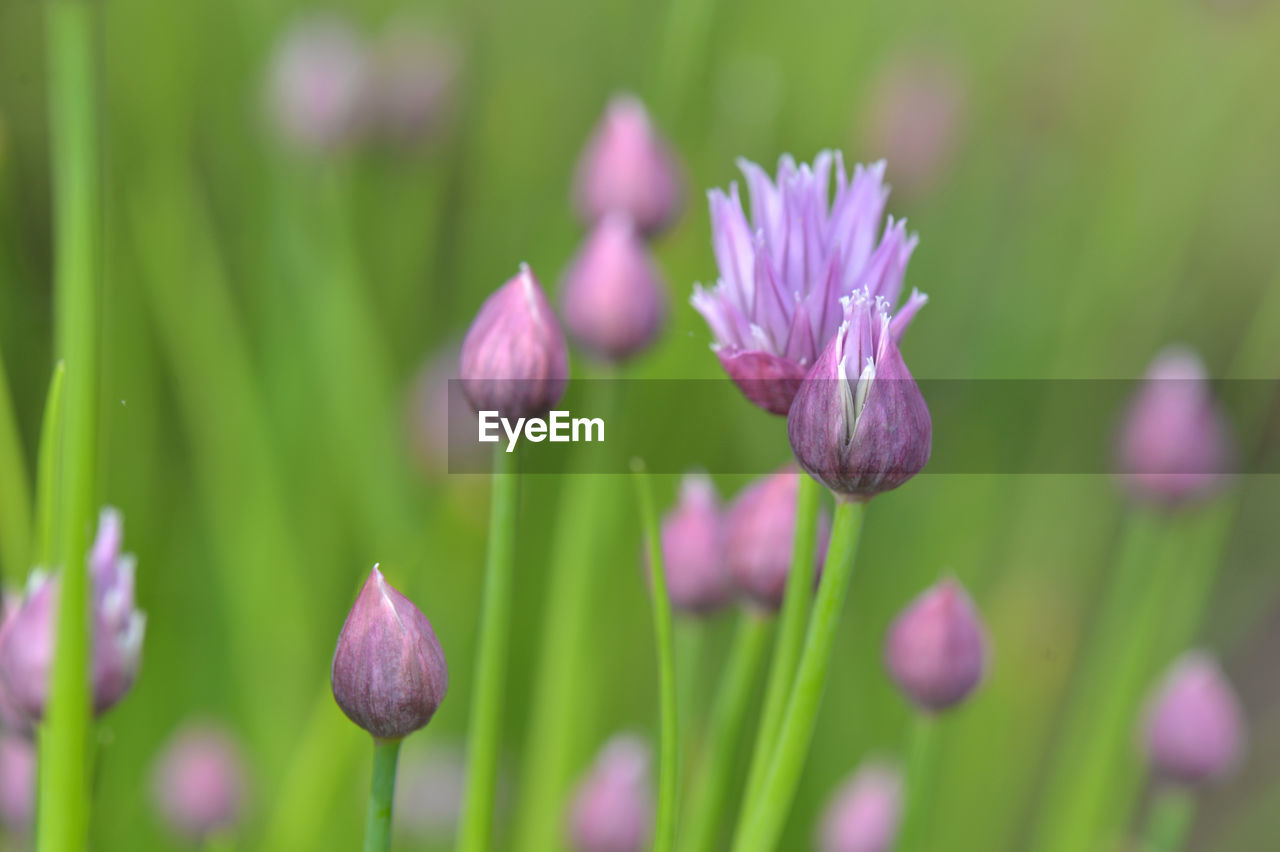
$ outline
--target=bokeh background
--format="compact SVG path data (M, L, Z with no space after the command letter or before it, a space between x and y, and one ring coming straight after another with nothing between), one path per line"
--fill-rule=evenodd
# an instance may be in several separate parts
M351 849L359 842L368 773L367 736L343 719L328 693L328 658L354 592L374 561L432 619L451 663L451 690L435 722L409 742L447 757L465 731L481 580L487 489L482 477L444 475L411 411L420 370L456 343L482 299L527 260L551 289L584 234L568 203L573 163L611 93L638 93L681 157L689 186L686 213L654 246L669 286L670 326L657 347L628 368L629 377L718 378L705 326L686 302L693 282L715 279L703 192L736 178L734 161L841 148L850 162L887 157L892 210L921 234L907 281L932 295L905 345L912 372L926 378L1135 378L1165 342L1191 344L1219 378L1280 376L1280 109L1280 9L1265 0L959 4L926 0L892 3L503 0L335 3L320 10L286 2L110 0L100 6L105 261L99 489L101 501L122 507L149 624L142 675L132 695L103 720L94 823L95 849L174 849L147 795L153 761L175 728L193 716L219 718L240 736L253 780L244 849ZM922 587L950 571L971 589L989 624L995 653L990 682L945 728L942 782L929 847L957 852L1031 849L1073 671L1131 510L1109 477L927 475L874 503L815 743L784 846L806 849L825 796L864 755L899 750L908 714L881 670L880 643L891 616ZM1161 664L1192 643L1218 651L1246 702L1253 736L1242 773L1206 796L1193 841L1200 850L1259 850L1280 833L1280 693L1273 660L1280 634L1275 480L1242 476L1218 502L1180 515L1150 583L1189 585L1184 607L1169 616ZM10 409L1 557L8 586L26 575L11 499L29 486L52 353L48 141L41 4L19 0L0 5L0 403ZM351 28L371 61L405 39L412 55L439 59L427 126L299 144L272 114L272 66L291 28L321 12ZM595 568L588 678L571 760L580 767L614 730L656 733L656 679L635 514L623 480ZM524 487L505 742L508 775L518 778L553 538L575 534L575 518L555 518L567 477L541 476ZM740 402L733 434L714 436L763 470L789 458L782 422ZM698 689L709 692L731 625L727 615L706 626ZM1017 412L1029 433L1052 435L1052 409ZM1115 770L1142 781L1137 747L1117 757ZM748 480L717 477L726 497ZM584 355L574 353L575 375L594 374ZM676 480L664 477L658 499L670 503ZM403 848L448 848L407 836ZM653 421L680 416L678 398Z

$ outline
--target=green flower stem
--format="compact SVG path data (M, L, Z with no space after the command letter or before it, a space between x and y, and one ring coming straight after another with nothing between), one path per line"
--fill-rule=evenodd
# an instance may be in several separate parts
M374 738L374 758L363 850L367 852L387 852L391 849L392 817L398 760L402 739L385 740Z
M30 487L18 428L12 404L11 394L2 356L0 356L0 562L5 580L12 586L20 583L28 568L32 513Z
M1187 790L1170 788L1161 790L1154 798L1141 852L1179 852L1184 846L1194 820L1195 810L1194 799Z
M929 808L938 756L937 740L938 718L918 710L908 729L907 760L905 783L905 800L900 833L896 849L900 852L906 852L926 848L924 834L928 821Z
M745 610L740 614L737 631L711 715L704 759L693 782L682 849L686 852L709 852L717 847L717 841L730 791L738 745L742 735L753 691L772 629L772 619L754 611Z
M34 565L51 566L54 558L55 510L57 502L59 471L59 451L61 444L64 378L66 371L65 362L59 361L54 368L47 393L38 452L37 467L36 514L34 525L35 550L34 555Z
M747 778L738 825L739 834L743 830L757 803L793 686L803 644L806 623L813 595L815 563L816 529L822 489L817 481L801 472L798 481L795 531L792 561L779 622L778 633L761 715Z
M760 796L749 814L745 831L740 831L735 839L735 852L772 852L777 846L805 762L824 688L839 620L852 575L865 506L862 502L838 501L822 577L810 621L794 687Z
M491 510L482 609L469 730L466 788L457 848L465 852L486 852L492 845L495 794L508 652L512 598L515 529L517 520L519 478L516 469L516 453L508 453L500 443L495 450L492 472Z
M639 460L633 460L632 465L633 477L638 497L651 568L652 586L651 594L659 677L660 723L660 754L658 804L653 848L654 852L671 852L675 845L677 794L679 766L678 730L672 613L666 583L659 529L650 483Z
M677 683L676 689L680 740L678 744L680 756L685 757L689 754L695 739L695 732L701 731L704 693L702 689L701 666L707 635L703 618L676 615L674 623L674 648ZM682 783L687 779L682 776Z
M40 852L79 852L88 846L90 757L89 625L86 538L92 512L97 388L97 277L99 212L98 159L93 3L82 0L50 0L47 21L54 212L56 345L66 362L64 430L62 436L56 562L62 566L57 610L56 647L50 694L41 741L37 835Z

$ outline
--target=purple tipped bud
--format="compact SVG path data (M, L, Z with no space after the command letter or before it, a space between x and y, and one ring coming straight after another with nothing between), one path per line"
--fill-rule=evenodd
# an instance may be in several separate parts
M785 469L753 484L740 494L731 507L726 518L726 560L736 584L758 605L776 611L782 604L792 559L795 534L795 517L799 474L790 469ZM815 553L815 563L820 569L831 525L825 510L819 516Z
M724 524L714 486L705 475L689 475L684 478L678 505L662 520L662 542L665 572L669 596L674 608L689 613L708 613L726 605L734 596L734 583L725 560Z
M1244 736L1244 720L1234 691L1214 659L1204 652L1190 652L1176 661L1165 676L1149 706L1145 722L1145 745L1150 763L1156 771L1176 782L1193 785L1218 779L1231 772L1237 764Z
M601 750L588 774L578 787L574 797L570 823L572 846L578 852L638 852L646 846L651 830L653 807L650 779L650 759L648 746L636 736L623 735L614 738Z
M1209 496L1221 487L1232 452L1229 429L1211 395L1205 367L1195 353L1184 347L1169 347L1156 356L1124 419L1117 447L1118 465L1124 485L1136 500L1171 506Z
M788 414L788 437L799 465L837 494L849 499L865 500L903 484L921 470L929 459L931 448L931 420L928 408L897 347L908 323L926 298L915 292L895 317L889 313L887 302L862 290L845 300L845 320L804 381Z
M442 122L452 97L460 63L458 45L443 34L409 22L403 22L392 27L377 49L372 76L372 112L378 129L391 140L404 144L430 137Z
M566 324L572 336L595 354L611 361L622 361L651 345L662 328L665 310L664 285L643 241L626 213L609 213L600 220L566 273L561 294Z
M575 176L574 195L578 215L588 224L596 222L610 212L620 212L629 216L640 230L649 234L659 231L675 219L680 210L683 195L679 168L667 144L655 129L643 104L633 96L619 95L612 99L580 158Z
M343 20L328 15L298 21L285 34L276 48L269 77L268 105L270 116L282 138L288 143L302 150L327 150L340 147L357 135L362 123L362 101L367 90L368 69L365 49L357 33Z
M381 740L400 739L427 724L446 695L448 675L444 653L427 618L409 600L389 585L375 565L350 611L338 639L331 668L331 682L336 703L353 722Z
M935 712L944 710L962 701L982 680L986 665L986 643L983 626L969 596L957 581L948 578L928 589L914 600L896 619L891 626L886 641L885 662L891 677L910 700L923 710Z
M14 834L25 834L31 827L35 803L37 758L34 744L25 738L3 735L0 739L0 822Z
M158 811L177 833L194 841L234 826L240 817L245 794L246 781L242 758L234 740L219 727L200 723L187 726L175 736L162 755L153 772L153 795Z
M836 791L828 803L819 833L818 846L821 852L890 852L896 839L902 808L902 774L895 765L881 763L866 763Z
M462 344L460 366L463 391L476 411L496 410L504 417L512 419L543 415L560 401L568 379L567 347L563 333L539 283L527 265L522 265L519 274L490 295L481 307Z

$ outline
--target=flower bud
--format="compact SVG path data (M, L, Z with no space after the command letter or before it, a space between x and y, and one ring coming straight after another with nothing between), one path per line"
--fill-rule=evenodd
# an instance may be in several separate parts
M665 575L672 606L683 612L698 614L708 613L726 605L734 596L734 584L725 559L724 525L714 486L705 475L690 475L685 477L681 490L679 503L662 521L662 543Z
M782 604L793 555L799 474L788 468L773 474L751 485L738 496L729 510L726 520L726 560L735 582L756 604L769 610L777 610ZM821 510L816 534L815 563L820 570L830 529L829 517Z
M665 311L664 284L631 220L624 213L608 213L600 220L571 264L563 282L561 298L566 324L571 334L584 346L600 357L615 362L622 361L651 345L661 330Z
M177 833L194 841L234 826L239 820L245 796L246 781L242 758L234 740L222 728L202 723L186 725L166 748L153 772L153 795L159 812Z
M1205 367L1196 354L1184 347L1168 347L1156 356L1122 423L1117 452L1121 480L1134 499L1144 502L1173 506L1209 496L1222 486L1232 452L1228 427L1211 396Z
M1204 652L1190 652L1176 661L1165 676L1149 706L1145 721L1145 745L1149 761L1157 772L1176 782L1193 785L1218 779L1231 772L1237 764L1244 735L1244 721L1234 692L1214 659Z
M460 359L460 374L464 393L476 411L495 410L508 419L545 415L562 398L568 379L567 345L561 328L537 280L527 265L522 265L519 274L490 295L481 307L463 341Z
M828 803L821 825L817 844L821 852L890 852L896 839L902 810L902 774L896 766L883 763L867 763L862 766L841 786Z
M26 738L0 734L0 822L14 834L24 834L29 831L32 823L36 796L37 760L35 745Z
M427 619L408 599L390 586L375 565L350 611L338 639L331 667L331 682L336 703L351 720L380 740L401 739L429 722L447 692L448 674L444 653Z
M650 756L646 744L634 736L622 735L614 738L601 750L588 774L578 787L573 800L570 828L572 845L576 852L638 852L645 847L650 835L653 816L653 805L650 787Z
M788 437L799 465L843 498L865 500L901 485L925 467L931 452L931 421L928 408L899 351L898 342L915 312L925 303L925 296L915 292L896 316L890 315L887 302L863 290L844 300L844 321L805 379L788 413Z
M368 74L366 52L359 36L344 20L329 16L318 16L296 22L285 34L276 48L269 75L267 100L270 117L283 140L301 150L320 151L336 149L351 141L361 129Z
M944 710L962 701L982 680L986 665L986 643L983 626L968 594L956 580L946 579L923 592L896 619L891 626L886 641L885 662L891 677L908 698L923 710L935 712Z
M574 196L578 214L585 223L595 223L610 212L626 213L643 233L651 234L661 230L677 217L682 203L681 175L673 154L652 124L644 105L635 96L619 95L612 99L579 160L574 181Z

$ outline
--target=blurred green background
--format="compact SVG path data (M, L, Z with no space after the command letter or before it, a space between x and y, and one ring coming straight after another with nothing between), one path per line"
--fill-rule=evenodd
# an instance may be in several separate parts
M689 186L686 215L654 246L670 287L669 331L627 375L712 378L721 375L703 322L686 303L693 282L715 280L703 191L734 179L739 154L771 165L779 154L841 148L849 161L889 158L890 209L921 235L906 281L931 294L906 343L905 357L919 378L1134 378L1164 343L1182 340L1200 351L1214 376L1271 379L1280 374L1279 158L1280 9L1262 0L1107 3L849 3L688 0L588 3L529 1L332 4L373 46L398 21L417 15L456 46L459 66L431 138L393 144L359 140L327 152L296 152L273 135L262 95L274 48L305 8L284 2L110 0L99 7L105 191L100 499L123 508L148 627L142 675L132 695L102 721L94 848L140 850L176 847L152 812L147 786L154 757L178 724L195 714L223 719L242 737L254 780L244 848L351 849L359 842L368 772L367 736L343 719L328 693L328 658L354 592L374 562L432 619L452 666L449 699L419 740L444 747L464 734L487 517L484 479L427 472L415 460L407 410L419 366L458 339L483 298L527 260L551 290L583 234L567 202L574 160L612 92L639 93L682 158ZM944 728L942 782L929 844L953 852L1033 849L1038 800L1072 673L1129 510L1107 477L925 475L873 504L816 741L783 846L806 849L826 795L865 754L898 750L908 713L881 670L880 643L892 614L941 573L954 572L973 592L990 626L995 653L990 682ZM1280 639L1274 479L1243 477L1219 503L1177 518L1168 559L1150 567L1153 586L1209 565L1204 585L1170 621L1164 660L1194 641L1218 651L1245 699L1252 729L1249 759L1237 779L1208 795L1194 835L1197 849L1259 850L1280 832L1280 706L1271 651ZM30 476L52 356L48 141L41 4L14 0L0 5L0 343L24 469L6 466L6 481ZM595 568L590 693L572 760L579 767L614 730L656 731L655 669L631 494L620 479L609 541ZM505 760L515 778L527 728L553 519L564 478L531 477L523 492ZM946 91L946 124L919 132L946 140L930 167L897 178L894 146L909 144L882 116L904 70L919 66ZM789 458L783 423L741 401L733 446L761 470ZM698 688L709 694L731 623L712 623ZM1027 430L1052 440L1052 410L1019 412ZM5 583L18 586L29 565L4 563ZM658 498L669 504L676 480L665 477ZM747 480L719 477L724 496Z

